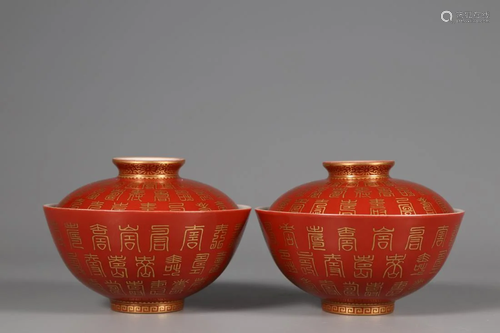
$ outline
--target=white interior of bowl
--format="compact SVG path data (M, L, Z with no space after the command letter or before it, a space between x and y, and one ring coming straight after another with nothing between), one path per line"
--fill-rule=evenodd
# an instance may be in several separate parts
M170 157L117 157L112 159L115 161L132 162L180 162L186 160L182 158Z
M90 210L80 209L68 208L64 208L58 207L58 203L53 203L44 205L46 207L63 209L67 209L84 211L88 211ZM236 209L251 209L251 207L247 205L245 205L237 204L238 208ZM175 212L178 213L198 213L201 211L184 211L182 212ZM225 210L215 210L211 212L220 212L233 210L235 209L227 209ZM107 211L110 212L138 212L136 211ZM171 211L156 211L157 212L173 212ZM97 210L101 212L108 210ZM155 211L153 211L149 212L151 213L155 213ZM210 213L208 212L202 212L205 213ZM138 211L141 212L143 211Z
M407 215L398 215L394 214L382 215L357 214L350 215L332 214L312 214L292 212L279 211L275 211L271 210L269 206L265 207L256 207L255 210L261 210L281 214L307 215L326 216L332 215L339 216L343 216L347 218L352 217L358 217L362 216L369 217L391 217L398 216L403 217L408 216L406 217L425 216L438 216L454 214L459 214L464 213L464 210L456 208L454 208L454 211L450 213L429 214Z

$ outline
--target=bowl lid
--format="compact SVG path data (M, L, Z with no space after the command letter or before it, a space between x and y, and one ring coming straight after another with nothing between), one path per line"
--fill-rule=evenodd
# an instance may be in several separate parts
M328 172L328 178L308 183L295 187L281 196L271 205L270 210L290 212L320 214L344 214L349 215L358 214L381 215L406 215L450 213L454 210L445 199L429 188L409 181L391 178L389 174L390 169L394 166L395 161L329 161L322 163Z
M69 194L57 205L63 208L109 210L169 211L203 211L233 209L237 208L236 204L224 193L206 184L180 177L179 170L186 161L182 158L160 157L120 157L112 159L119 172L117 177L103 180L89 184L78 189Z

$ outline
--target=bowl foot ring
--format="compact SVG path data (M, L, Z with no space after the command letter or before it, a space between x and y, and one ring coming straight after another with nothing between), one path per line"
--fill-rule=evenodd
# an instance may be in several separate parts
M364 303L360 304L354 303L337 302L326 300L322 300L322 309L326 312L337 314L348 315L368 316L377 315L384 315L392 313L394 310L394 302L380 303L374 303L370 304Z
M111 309L118 312L140 314L153 314L166 313L178 311L182 310L184 305L184 300L165 301L157 302L126 301L115 300L111 300Z

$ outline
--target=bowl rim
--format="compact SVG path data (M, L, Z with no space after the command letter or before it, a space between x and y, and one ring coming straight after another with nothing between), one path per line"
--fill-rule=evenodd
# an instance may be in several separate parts
M358 165L367 166L394 166L395 162L395 160L347 160L343 161L339 160L329 160L323 162L323 166L333 166L337 167L346 166L360 166Z
M224 213L228 213L242 211L251 211L252 207L247 205L237 204L238 208L232 209L219 210L203 211L152 211L130 210L98 210L71 208L58 207L56 203L52 203L48 204L44 204L42 208L46 209L60 211L69 211L83 213L87 213L91 212L98 213L121 214L128 213L155 214L160 214L164 213L175 214L207 214Z
M426 214L403 215L393 214L381 215L359 214L348 215L346 214L317 214L307 213L289 212L270 210L270 206L260 206L253 209L257 212L261 212L270 213L278 215L297 216L314 216L333 217L354 218L358 217L373 218L394 218L396 217L401 218L430 217L453 216L464 215L465 211L461 209L455 208L453 212L448 213Z

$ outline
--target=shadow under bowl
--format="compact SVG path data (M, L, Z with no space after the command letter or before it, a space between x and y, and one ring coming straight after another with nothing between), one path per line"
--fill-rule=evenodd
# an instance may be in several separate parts
M210 284L222 273L231 259L238 245L251 209L247 206L239 205L238 209L214 211L131 211L87 210L60 208L55 205L44 205L44 211L53 240L64 262L73 275L87 287L111 300L111 308L116 311L130 313L163 313L177 311L183 308L184 298L196 293Z
M322 299L322 310L332 313L351 315L377 315L393 313L395 301L419 289L429 282L439 271L447 259L456 238L464 213L457 209L452 213L420 215L362 215L314 214L271 211L267 208L257 208L256 212L267 244L275 263L284 275L299 288Z

